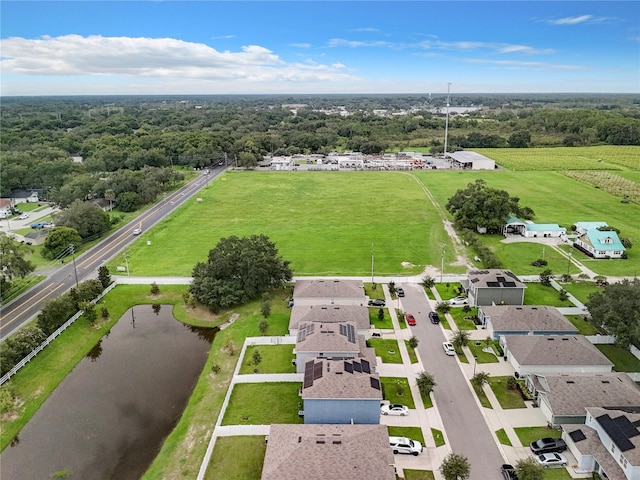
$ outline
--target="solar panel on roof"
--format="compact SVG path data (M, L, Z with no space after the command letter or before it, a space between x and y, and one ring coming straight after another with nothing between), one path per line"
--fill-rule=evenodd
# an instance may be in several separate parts
M626 417L618 417L614 420L607 414L597 417L596 419L621 452L624 452L635 448L625 432L621 427L622 422L618 422L619 419L623 418L627 420Z
M378 379L376 378L370 377L370 379L371 387L376 389L379 390L380 390L380 383Z
M498 282L503 283L505 282L505 277L501 276L497 276L496 278Z
M322 363L318 363L314 365L313 375L313 379L315 380L321 378L322 376Z
M313 372L312 370L310 371L305 371L304 377L303 388L307 388L312 386L313 384Z
M353 365L349 362L345 361L344 364L344 370L350 373L353 373Z
M475 283L479 281L479 280L478 278L474 278L470 280L472 281L470 282Z
M510 282L503 282L503 286L506 287L515 287L516 285L516 283L514 282L508 281Z
M500 283L498 282L490 281L486 282L486 283L488 287L500 287Z
M364 360L361 360L362 371L365 373L371 373L370 367L370 363L366 360L362 359Z
M361 364L359 362L355 361L353 361L353 369L358 372L362 372Z
M575 443L586 439L586 435L579 429L569 433L569 435Z
M339 326L341 336L342 335L347 336L347 330L345 325L341 324Z

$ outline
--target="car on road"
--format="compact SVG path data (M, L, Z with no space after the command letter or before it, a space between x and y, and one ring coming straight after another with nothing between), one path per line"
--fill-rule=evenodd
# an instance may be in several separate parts
M369 299L368 305L371 306L385 307L386 303L385 300L381 299L371 299L370 301Z
M409 326L414 326L416 325L416 321L414 316L412 315L414 314L407 313L405 317L406 321Z
M567 445L563 439L559 438L552 438L546 437L535 441L530 444L530 448L533 453L537 455L545 453L560 452L567 450Z
M20 220L25 220L29 218L29 214L28 213L24 213L22 214L17 218Z
M448 300L449 305L453 306L468 305L469 303L468 298L466 297L458 296Z
M501 469L500 469L503 476L505 480L518 480L518 476L517 475L514 467L510 464L502 464Z
M135 229L134 229L132 233L134 234L132 235L140 235L142 233L142 229L141 228L137 228Z
M53 224L50 222L40 222L32 224L31 223L31 227L32 229L49 228L53 227Z
M409 454L416 456L422 452L422 446L419 441L410 439L406 437L389 436L389 440L390 446L394 454L404 453Z
M405 296L405 292L404 292L403 288L397 288L396 292L398 297L403 297Z
M450 342L443 342L443 349L446 355L450 356L454 356L455 354L455 349L452 343Z
M431 311L428 315L430 320L432 324L438 324L440 323L440 319L439 316L437 312Z
M557 466L563 466L567 465L567 460L562 454L553 452L555 453L546 453L539 455L535 457L537 462L545 468Z
M409 409L407 406L400 404L385 404L380 407L380 413L383 415L394 415L405 416L409 414Z

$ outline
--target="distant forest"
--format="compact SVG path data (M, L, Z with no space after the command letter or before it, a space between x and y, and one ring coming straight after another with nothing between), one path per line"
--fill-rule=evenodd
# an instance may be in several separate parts
M356 151L371 153L418 150L438 155L443 152L447 95L433 95L327 95L287 96L283 95L19 97L3 97L1 111L2 151L0 195L5 198L15 189L41 189L48 199L66 207L76 199L101 198L126 199L132 209L152 200L174 180L171 166L202 168L227 157L241 166L252 167L266 155L288 155L337 151ZM448 151L489 147L531 148L545 146L640 145L640 95L529 94L479 95L451 95L450 107L475 107L471 112L449 115ZM71 161L72 156L81 157L82 161Z

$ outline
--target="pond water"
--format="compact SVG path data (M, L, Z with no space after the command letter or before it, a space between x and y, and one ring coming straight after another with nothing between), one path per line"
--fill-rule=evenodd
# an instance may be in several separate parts
M81 361L52 394L20 433L15 445L6 448L0 456L2 480L50 479L56 473L66 472L66 479L96 480L109 479L127 480L140 478L157 454L165 437L170 433L182 413L206 360L216 329L197 329L178 322L171 313L172 305L163 305L156 314L151 305L140 305L127 312L86 358Z

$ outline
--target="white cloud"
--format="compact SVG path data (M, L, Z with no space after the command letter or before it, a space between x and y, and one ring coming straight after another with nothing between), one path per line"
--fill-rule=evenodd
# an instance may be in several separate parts
M477 41L467 41L447 42L446 41L424 41L420 44L422 48L431 49L453 50L464 51L486 50L501 54L506 54L515 53L527 55L548 54L556 53L553 49L541 49L530 46L524 45L509 44Z
M16 37L0 40L0 49L2 53L1 67L4 75L74 75L125 76L151 78L186 78L210 80L222 80L237 79L256 81L321 81L346 80L354 78L342 72L343 67L336 65L309 65L285 62L276 54L262 46L254 45L243 46L241 50L236 52L225 51L221 52L205 44L187 42L169 38L115 37L67 35L58 37L44 37L37 39L28 39Z
M512 60L491 60L474 58L472 59L463 59L462 61L466 63L481 64L491 64L503 67L509 69L532 70L541 71L541 70L548 71L556 71L561 70L565 71L570 70L587 70L588 67L577 65L561 64L557 64L545 62L518 61Z
M546 21L548 24L555 25L568 25L589 24L604 23L615 19L611 18L605 17L598 17L591 15L582 15L580 16L566 17L555 19L550 19Z
M361 28L355 28L350 30L350 31L357 32L379 32L380 30L376 28L372 27L363 27Z
M296 48L310 48L312 45L309 43L291 43L293 44L289 44L288 46Z
M342 46L354 48L369 47L390 47L397 46L392 43L384 41L362 41L341 39L339 38L329 39L328 46L331 47L340 47Z

